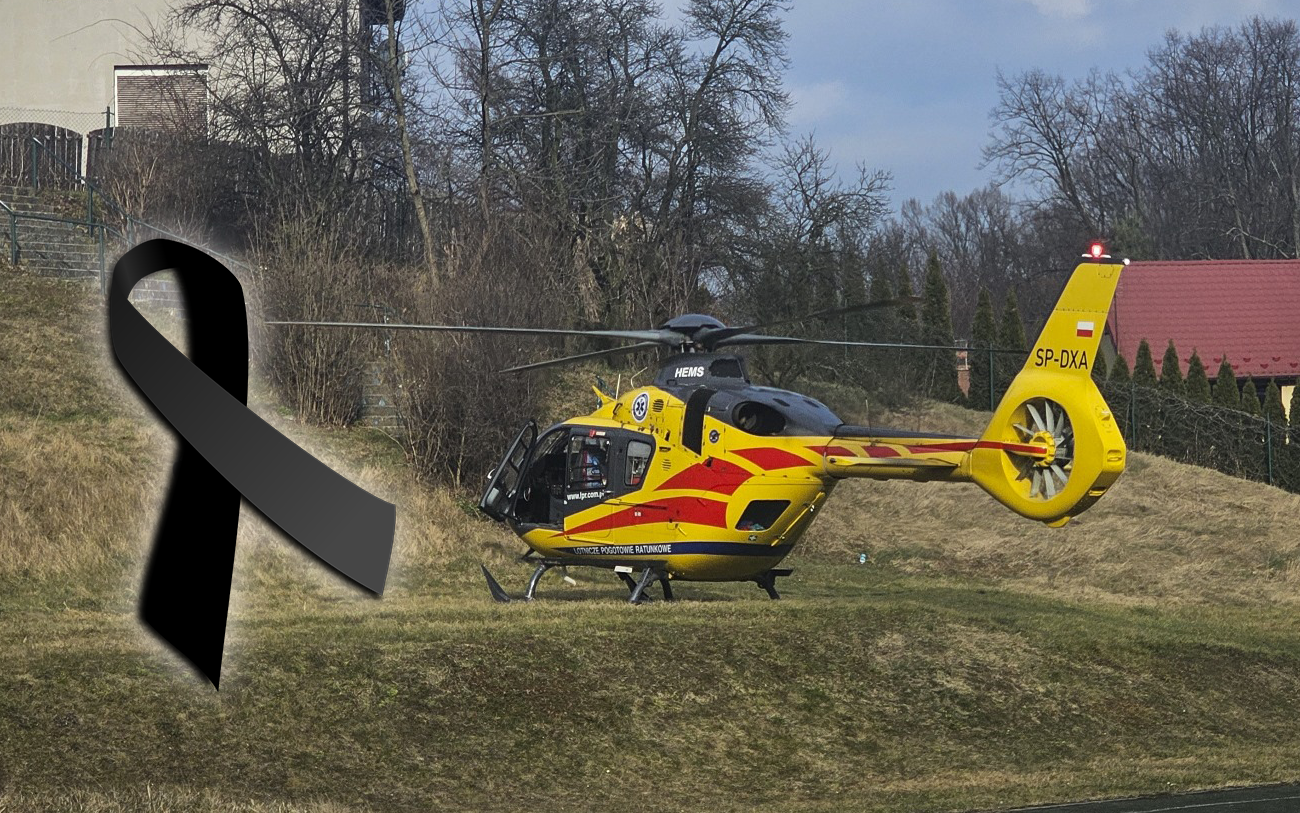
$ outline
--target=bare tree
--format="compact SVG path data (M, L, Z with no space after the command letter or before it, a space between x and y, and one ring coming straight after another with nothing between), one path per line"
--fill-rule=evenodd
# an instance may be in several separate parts
M1085 230L1095 235L1100 233L1099 219L1087 204L1078 179L1078 162L1097 126L1090 109L1078 87L1068 87L1061 78L1036 69L1010 78L998 72L999 103L990 115L997 128L984 150L984 166L994 165L1003 181L1025 176L1068 204L1078 217Z

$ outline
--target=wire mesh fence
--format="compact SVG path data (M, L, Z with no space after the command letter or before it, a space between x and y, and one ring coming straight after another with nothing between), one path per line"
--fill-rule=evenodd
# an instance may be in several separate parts
M97 113L0 106L0 185L39 187L43 181L48 188L75 188L75 183L69 180L66 173L52 172L47 164L51 155L75 169L75 175L88 174L97 149L112 132L112 113L107 109ZM40 144L43 149L37 149L35 144Z
M1231 475L1264 482L1292 491L1300 492L1300 427L1276 416L1270 418L1215 404L1195 401L1173 392L1130 382L1120 383L1107 381L1098 384L1124 434L1130 449L1159 454L1179 461L1214 469Z

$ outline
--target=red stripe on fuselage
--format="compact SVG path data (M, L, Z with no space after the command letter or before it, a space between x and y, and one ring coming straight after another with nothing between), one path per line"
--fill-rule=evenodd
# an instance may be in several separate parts
M730 495L753 476L752 473L734 464L718 458L711 458L704 463L697 463L673 476L654 490L681 489L692 489Z
M917 454L939 451L966 452L977 448L990 449L996 449L1011 452L1030 455L1042 455L1047 453L1047 447L1038 445L991 441L971 441L965 441L907 446L908 451Z
M958 441L942 443L911 445L905 447L909 452L916 453L920 453L940 451L945 451L960 452L973 450L977 445L977 441L973 440L967 441Z
M863 448L869 458L892 458L899 457L900 453L896 450L886 446L868 445Z
M725 528L727 503L698 497L671 497L617 510L591 521L565 531L567 536L645 524L671 521Z
M772 470L796 467L808 467L815 464L799 456L783 450L774 448L751 448L753 449L736 450L734 453L756 464L765 470Z
M849 449L841 446L807 446L808 449L822 456L854 456L853 452Z
M989 448L1029 455L1045 455L1047 452L1047 447L1039 445L1014 443L1009 442L981 441L976 444L976 448Z

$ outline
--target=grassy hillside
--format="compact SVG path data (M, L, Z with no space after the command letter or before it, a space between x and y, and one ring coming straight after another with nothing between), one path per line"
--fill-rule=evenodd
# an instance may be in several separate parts
M1239 783L1296 780L1300 763L1300 624L1295 615L1296 495L1142 455L1100 504L1066 529L1052 530L1015 518L974 487L843 482L799 552L782 602L770 602L752 585L679 585L680 603L628 607L623 587L605 575L576 573L576 587L548 576L535 604L492 605L476 569L482 560L516 593L529 571L511 560L521 548L502 528L475 517L467 495L415 486L396 445L379 433L302 428L259 399L262 415L340 471L400 507L394 566L384 600L366 599L244 512L222 690L215 693L137 624L133 597L173 448L108 362L96 300L82 289L5 273L0 278L0 681L0 811L170 811L605 810L632 805L671 810L958 810ZM961 410L930 407L927 414L871 415L879 423L974 433L981 416Z

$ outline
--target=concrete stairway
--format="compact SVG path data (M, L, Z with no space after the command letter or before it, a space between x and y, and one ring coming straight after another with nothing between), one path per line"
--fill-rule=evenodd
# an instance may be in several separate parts
M395 403L397 392L386 372L387 365L383 360L369 364L364 372L362 403L362 422L366 425L386 430L391 434L398 434L403 431L404 425Z
M100 272L100 255L99 246L84 223L68 222L77 219L69 213L75 206L76 193L59 192L41 193L22 187L0 186L0 200L18 215L16 222L19 266L38 274L71 279L92 277L97 278ZM11 256L11 244L14 224L7 212L0 208L0 250ZM48 220L23 215L62 219Z

